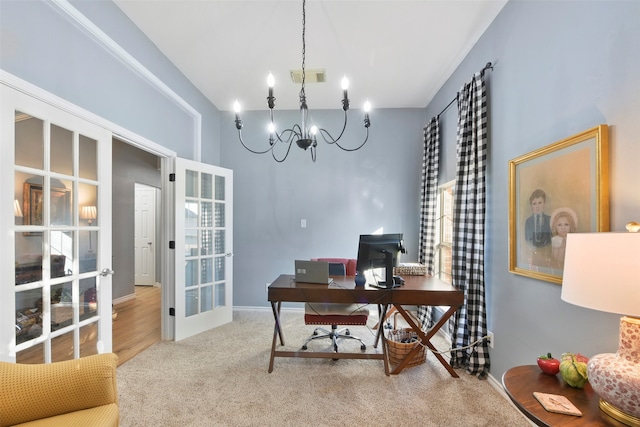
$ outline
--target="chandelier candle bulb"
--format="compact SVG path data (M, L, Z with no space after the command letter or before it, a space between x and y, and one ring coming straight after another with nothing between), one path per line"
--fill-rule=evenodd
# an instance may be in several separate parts
M370 125L369 112L371 108L371 105L369 101L367 100L364 105L365 116L364 121L365 126L367 129Z
M273 96L273 90L275 82L272 73L269 73L267 77L268 93L268 108L273 109L275 105L274 101L276 100Z
M343 110L346 111L349 109L348 90L349 82L345 75L341 81L341 85L343 90Z
M235 124L237 129L240 130L242 127L242 123L239 117L239 115L241 108L239 103L237 100L234 102L234 106L233 106L235 114Z

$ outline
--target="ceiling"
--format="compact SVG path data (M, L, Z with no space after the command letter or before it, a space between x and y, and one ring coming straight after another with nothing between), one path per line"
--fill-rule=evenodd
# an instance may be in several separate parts
M349 97L352 108L360 108L368 98L374 108L424 108L460 63L503 7L508 0L308 0L306 7L306 69L325 69L326 83L306 83L308 108L331 109L341 107L342 92L340 82L344 75L350 80ZM302 0L115 0L116 4L217 108L223 111L231 110L236 98L245 110L266 110L267 85L266 77L270 71L275 77L276 109L295 109L299 107L300 84L292 83L289 71L302 68ZM476 65L479 71L492 57Z

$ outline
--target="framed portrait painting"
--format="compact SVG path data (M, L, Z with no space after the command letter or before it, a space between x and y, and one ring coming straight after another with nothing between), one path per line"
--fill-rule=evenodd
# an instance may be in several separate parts
M608 126L603 124L509 161L509 272L561 284L564 265L564 252L567 233L609 231L608 157Z

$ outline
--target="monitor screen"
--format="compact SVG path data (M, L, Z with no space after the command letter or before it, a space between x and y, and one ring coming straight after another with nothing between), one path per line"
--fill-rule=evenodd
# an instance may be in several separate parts
M403 243L403 237L402 233L396 233L392 234L361 235L359 241L357 264L356 269L361 275L367 270L379 268L385 268L385 274L384 280L379 281L379 284L387 285L390 287L393 283L393 267L397 266L400 257L400 253L405 251Z

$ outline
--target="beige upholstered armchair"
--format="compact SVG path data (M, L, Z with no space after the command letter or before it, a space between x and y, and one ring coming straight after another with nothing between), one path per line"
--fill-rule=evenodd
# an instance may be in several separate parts
M87 427L117 427L119 423L119 412L116 379L117 356L111 352L67 361L45 364L20 364L0 362L0 427L11 426L40 427L44 426Z

